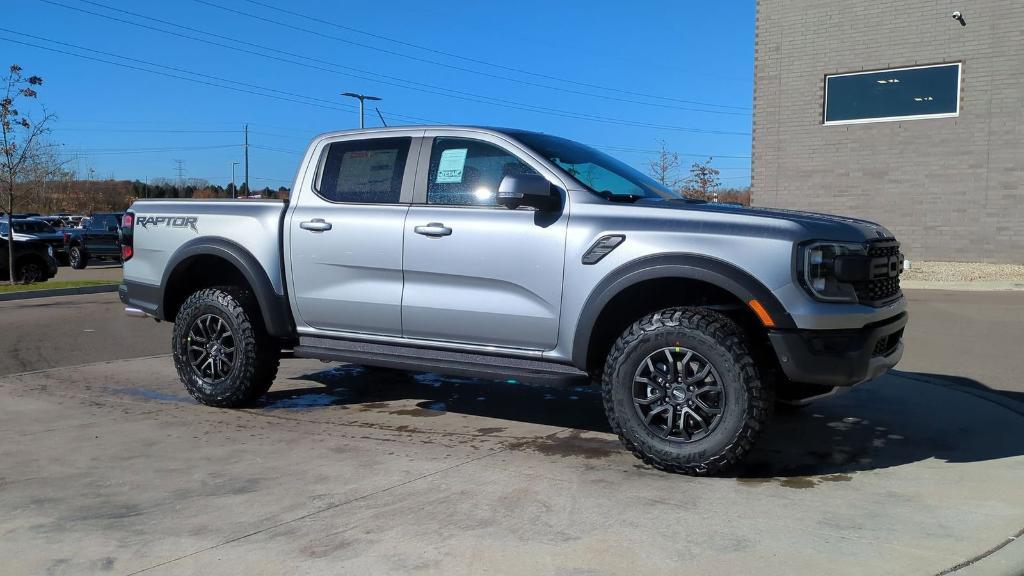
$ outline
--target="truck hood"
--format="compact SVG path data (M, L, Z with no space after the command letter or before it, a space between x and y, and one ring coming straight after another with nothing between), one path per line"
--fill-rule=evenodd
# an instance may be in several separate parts
M680 200L640 200L637 204L666 209L684 210L709 213L735 215L739 218L767 218L795 223L805 229L810 237L823 239L860 241L894 237L892 233L882 225L866 220L829 214L774 208L748 207L740 205Z

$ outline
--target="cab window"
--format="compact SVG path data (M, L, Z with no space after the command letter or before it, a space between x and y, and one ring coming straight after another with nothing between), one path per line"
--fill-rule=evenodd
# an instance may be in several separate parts
M328 146L317 192L320 197L331 202L390 204L399 202L405 165L411 141L409 137L335 142Z
M511 153L497 146L481 141L458 138L439 137L434 139L431 154L426 200L428 204L478 206L496 206L496 194L502 178L507 175L536 174L535 170Z

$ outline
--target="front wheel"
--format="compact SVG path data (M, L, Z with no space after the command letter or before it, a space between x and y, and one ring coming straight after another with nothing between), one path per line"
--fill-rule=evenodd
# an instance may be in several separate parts
M30 284L45 281L45 275L41 265L33 259L18 265L16 269L15 282L23 284Z
M73 269L82 269L86 268L88 261L88 256L82 248L78 246L75 246L70 249L68 258L70 265Z
M613 345L606 362L602 379L604 405L609 422L625 447L646 463L662 470L691 475L709 475L723 472L745 456L770 418L773 401L771 388L764 385L745 343L743 331L726 316L702 308L670 308L643 317L626 330Z
M248 292L234 287L217 287L197 291L184 302L175 320L172 343L174 361L179 377L190 394L203 404L220 407L239 407L251 404L267 392L276 376L280 357L280 346L265 332L255 301Z

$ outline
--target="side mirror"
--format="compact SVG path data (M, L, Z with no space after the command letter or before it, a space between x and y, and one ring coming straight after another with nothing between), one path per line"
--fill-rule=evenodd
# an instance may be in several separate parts
M505 175L499 185L496 200L497 204L504 206L510 209L515 209L521 206L527 206L542 209L550 208L554 204L555 196L552 185L544 177L537 174Z

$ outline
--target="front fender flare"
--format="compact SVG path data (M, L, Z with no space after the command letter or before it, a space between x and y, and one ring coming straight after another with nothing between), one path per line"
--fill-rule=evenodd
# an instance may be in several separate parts
M673 253L644 257L622 265L611 272L593 289L583 307L575 329L572 351L572 364L581 369L586 369L590 342L597 320L607 304L618 294L631 286L644 281L662 278L679 278L702 281L715 286L732 294L742 302L747 303L754 299L758 300L773 319L776 328L794 328L795 324L781 303L767 287L747 272L723 260L703 255L684 253Z

